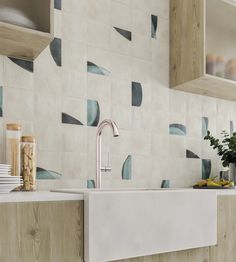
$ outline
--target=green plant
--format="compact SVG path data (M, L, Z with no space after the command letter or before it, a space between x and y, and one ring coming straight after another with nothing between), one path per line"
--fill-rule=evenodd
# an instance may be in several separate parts
M217 150L218 155L220 156L222 161L222 165L225 167L229 166L230 163L232 163L236 164L236 133L235 131L231 137L226 131L223 131L222 133L223 139L221 143L220 140L215 138L211 135L210 131L207 131L207 135L204 138L204 140L209 140L210 142L210 146Z

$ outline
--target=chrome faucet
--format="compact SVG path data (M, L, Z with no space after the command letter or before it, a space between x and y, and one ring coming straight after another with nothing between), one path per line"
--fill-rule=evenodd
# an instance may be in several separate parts
M97 135L96 139L97 145L96 149L97 153L96 158L96 188L101 188L101 176L102 172L111 172L111 167L102 167L101 160L101 137L103 129L106 126L110 126L113 132L113 136L116 137L120 136L119 135L118 128L116 124L113 120L107 119L105 120L103 120L99 125L97 131Z

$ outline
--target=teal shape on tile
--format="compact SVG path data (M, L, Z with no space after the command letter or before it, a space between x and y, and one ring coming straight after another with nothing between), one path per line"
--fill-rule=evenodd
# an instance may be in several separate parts
M233 136L234 130L234 125L233 121L230 121L230 136Z
M87 103L87 125L90 126L97 126L99 122L100 118L100 108L98 102L99 101L93 100L89 100L88 98Z
M54 8L58 10L61 10L62 8L61 4L61 0L54 0Z
M109 71L106 69L93 63L89 61L87 61L87 72L94 74L96 74L106 76L110 75L110 71Z
M143 95L142 87L141 83L137 82L134 82L133 80L132 85L132 106L140 107L142 103Z
M199 156L194 153L191 151L187 149L186 152L186 158L199 159Z
M202 159L202 179L208 179L210 177L211 173L212 164L210 159Z
M169 134L172 135L186 136L186 126L182 125L183 124L174 123L172 124L170 124L169 127Z
M162 180L161 184L161 188L170 188L170 180Z
M83 125L79 120L68 114L64 113L62 113L62 123L64 124L79 125Z
M11 57L8 57L12 62L19 66L27 71L32 73L34 70L34 63L32 61L22 60L24 59L19 59Z
M61 67L62 65L62 60L61 47L62 43L61 45L61 39L59 38L54 38L54 39L50 44L50 51L51 55L57 66Z
M156 35L158 23L158 16L154 15L151 15L151 36L152 38L156 38Z
M3 88L4 87L0 86L0 117L4 116L3 115L3 108L2 110L3 102Z
M87 180L87 186L88 190L90 188L95 188L95 181L93 180Z
M202 117L202 137L204 138L207 134L209 122L208 117Z
M122 171L122 179L125 180L131 180L132 178L132 156L130 155L129 154L123 164Z
M130 31L116 27L113 27L117 32L125 38L130 41L132 41L132 35L131 31Z
M44 169L40 167L37 167L36 178L40 180L52 180L59 179L63 176L57 172L49 170Z

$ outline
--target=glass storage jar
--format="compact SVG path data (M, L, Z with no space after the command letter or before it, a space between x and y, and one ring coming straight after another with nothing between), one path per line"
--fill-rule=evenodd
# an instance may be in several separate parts
M36 188L36 141L34 137L32 136L22 136L21 139L21 144L22 164L22 168L23 186L23 190L26 191L34 191Z
M21 125L13 123L9 123L11 124L7 124L6 137L6 163L11 165L12 172L11 173L12 176L20 176L21 170L21 154L20 150L21 130Z

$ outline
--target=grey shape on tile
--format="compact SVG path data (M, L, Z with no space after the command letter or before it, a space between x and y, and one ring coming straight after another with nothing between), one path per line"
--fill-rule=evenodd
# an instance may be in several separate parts
M191 151L187 149L186 152L186 158L199 159L200 159L198 155L197 155Z
M62 44L61 43L61 39L59 38L54 38L54 39L50 44L50 52L57 66L62 66L62 61L61 48Z
M132 106L140 107L142 103L143 95L142 87L141 83L137 82L134 82L133 80L132 85Z
M122 180L131 180L132 178L132 156L130 155L129 154L123 164L122 169Z
M95 188L95 181L93 180L87 180L87 186L88 190L90 188Z
M170 188L170 180L162 180L161 184L161 188Z
M117 27L113 27L117 32L125 38L130 41L132 41L132 32L131 32L127 30L122 29Z
M210 176L211 172L212 164L210 159L202 159L202 179L208 179Z
M90 126L96 127L98 125L100 118L100 109L98 101L94 100L87 99L87 125Z
M158 16L154 15L151 15L151 36L152 38L156 38L156 35L158 23Z
M83 123L82 123L77 119L70 115L63 112L62 113L62 123L64 124L79 125L83 125Z
M204 138L207 134L209 122L208 117L202 117L202 138Z
M234 125L233 121L230 121L230 136L233 136L234 130Z
M4 87L0 86L0 117L4 116L3 115L3 111L2 109L3 103L3 88Z
M60 10L62 9L61 4L61 0L54 0L54 8Z
M37 179L42 180L50 180L61 179L62 175L57 172L49 170L39 167L37 167L36 176Z
M108 76L110 73L111 72L106 69L102 67L95 64L95 63L88 61L87 62L87 72L94 74L102 75L104 76Z
M170 124L169 127L169 134L172 135L186 136L186 126L182 124L174 123L172 124Z
M27 71L32 73L34 70L34 63L31 61L29 61L21 59L10 57L8 57L11 61Z

